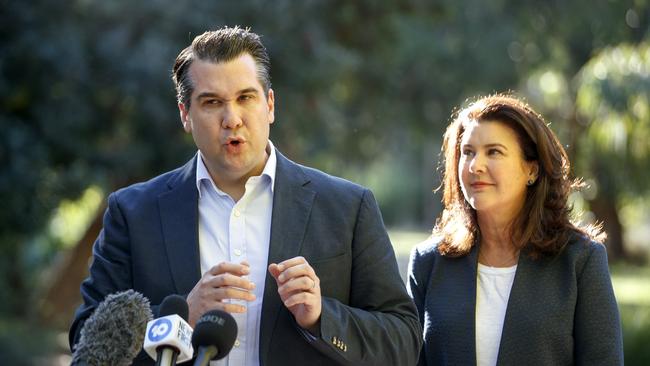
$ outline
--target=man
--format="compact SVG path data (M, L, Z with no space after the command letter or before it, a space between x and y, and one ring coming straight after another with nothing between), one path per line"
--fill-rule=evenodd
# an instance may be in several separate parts
M235 27L201 34L177 58L173 71L181 120L186 132L191 133L198 149L196 156L182 167L145 182L115 192L109 197L103 230L95 244L90 276L81 286L84 304L79 308L70 332L71 346L76 341L84 321L107 294L132 287L158 305L166 295L177 293L187 297L191 326L206 311L217 308L232 313L238 324L238 338L227 359L216 364L239 365L335 365L415 365L422 339L417 312L400 278L393 251L376 203L370 190L289 161L268 141L270 126L274 121L274 94L270 84L268 55L257 34Z

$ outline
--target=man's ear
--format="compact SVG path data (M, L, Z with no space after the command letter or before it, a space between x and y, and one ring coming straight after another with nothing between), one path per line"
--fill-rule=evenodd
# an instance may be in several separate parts
M274 91L271 89L269 89L266 99L267 103L268 111L268 116L269 124L272 124L274 121Z
M178 103L179 113L184 130L188 133L192 132L189 114L189 108L188 108L182 103Z

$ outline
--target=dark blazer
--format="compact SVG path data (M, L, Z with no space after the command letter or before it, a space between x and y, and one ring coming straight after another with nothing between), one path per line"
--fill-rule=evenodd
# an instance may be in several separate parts
M299 330L294 318L281 302L274 279L267 272L260 328L260 362L264 365L295 365L307 363L314 365L344 364L349 365L411 365L416 363L421 343L421 331L415 306L409 297L399 274L395 256L374 197L369 190L349 182L291 162L277 151L277 161L270 240L269 263L301 255L313 266L321 281L322 303L320 334L315 341L307 340ZM71 346L76 342L84 321L107 294L131 288L144 294L153 304L160 304L164 297L173 293L187 295L201 277L198 244L198 194L195 181L196 157L184 166L148 181L119 190L109 196L103 229L94 245L94 258L89 277L82 284L81 291L84 302L77 311L70 333ZM138 364L152 364L142 352L136 360Z
M534 260L523 252L520 257L507 307L498 355L497 365L546 365L550 366L571 365L623 365L623 353L620 320L608 270L606 252L603 245L576 236L557 257ZM475 317L478 255L478 246L474 246L468 255L457 258L442 257L437 249L438 240L431 239L418 245L412 252L409 265L408 285L410 293L415 301L424 330L424 344L418 365L476 365L475 338Z

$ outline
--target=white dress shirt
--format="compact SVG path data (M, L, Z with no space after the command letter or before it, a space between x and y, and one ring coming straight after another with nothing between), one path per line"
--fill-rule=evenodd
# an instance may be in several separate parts
M507 306L516 271L517 265L509 267L491 267L478 263L478 279L476 309L476 354L478 366L494 366L497 362L500 343Z
M262 305L268 261L273 200L273 194L276 165L276 154L273 145L270 140L266 148L269 157L261 175L250 177L245 185L245 193L238 202L217 187L209 174L199 150L197 154L196 181L199 197L198 207L199 213L199 245L201 274L223 261L238 263L245 260L250 263L250 274L246 277L256 285L253 291L257 299L250 302L239 300L230 301L247 307L246 313L233 314L238 326L238 337L232 350L225 359L210 362L210 366L259 366L259 336Z

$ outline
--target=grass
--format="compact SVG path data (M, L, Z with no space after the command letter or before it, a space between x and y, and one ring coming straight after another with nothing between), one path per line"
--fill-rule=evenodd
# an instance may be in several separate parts
M612 280L615 292L619 305L643 306L650 307L650 267L646 267L630 265L620 263L611 266L610 270L612 276Z
M430 236L430 232L424 231L419 231L399 229L393 229L388 231L392 243L397 257L404 257L404 255L407 259L410 254L411 249L417 244L425 240Z
M620 263L611 267L612 281L622 320L625 361L625 365L650 365L650 319L650 267L631 266Z

